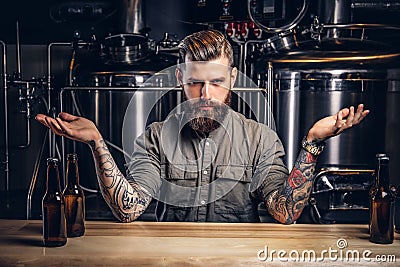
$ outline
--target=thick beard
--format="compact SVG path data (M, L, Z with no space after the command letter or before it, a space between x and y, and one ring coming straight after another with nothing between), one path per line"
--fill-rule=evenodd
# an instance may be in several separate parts
M203 134L208 134L216 129L220 127L220 124L223 120L227 114L230 106L231 96L231 92L229 92L223 103L218 102L214 101L197 99L195 100L191 100L185 113L189 122L188 123L191 128L196 131ZM201 110L199 106L206 105L214 107L210 110ZM185 102L188 99L184 93L184 95Z

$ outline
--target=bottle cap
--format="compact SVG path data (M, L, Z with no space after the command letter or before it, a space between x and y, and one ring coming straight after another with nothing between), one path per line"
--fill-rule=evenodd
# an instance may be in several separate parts
M47 165L58 165L58 159L56 158L47 158Z
M378 158L378 161L382 164L388 164L389 162L389 157L388 156L385 156Z
M70 153L68 154L67 155L67 160L77 160L78 158L77 154L75 153Z

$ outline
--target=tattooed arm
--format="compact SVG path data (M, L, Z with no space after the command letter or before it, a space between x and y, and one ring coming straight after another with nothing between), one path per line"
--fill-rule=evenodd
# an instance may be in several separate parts
M282 223L289 224L297 220L306 204L310 195L313 182L314 171L317 160L317 158L305 150L301 149L295 164L288 178L281 189L273 191L269 196L266 202L266 206L270 214L278 221Z
M129 182L122 174L118 168L100 133L94 123L86 118L74 116L70 114L62 112L56 119L50 117L43 114L38 114L35 119L48 127L56 134L74 140L89 144L92 150L95 161L98 179L102 194L105 200L111 209L116 218L123 222L130 222L136 219L142 214L149 204L151 200L150 194L145 189L134 182Z
M135 182L129 182L120 171L105 143L103 139L96 141L90 141L89 144L92 150L96 166L98 180L102 194L107 204L108 204L116 218L123 222L130 222L136 219L145 211L151 200L150 194L143 188Z
M280 222L288 224L295 222L297 220L306 204L310 195L313 182L315 166L318 158L302 148L296 162L288 178L280 189L273 191L266 200L266 206L269 212L274 218ZM370 111L364 110L364 106L361 104L357 106L357 110L353 107L343 109L334 115L321 119L315 123L308 133L306 138L308 142L317 141L322 141L339 134L355 125L359 124L367 115Z

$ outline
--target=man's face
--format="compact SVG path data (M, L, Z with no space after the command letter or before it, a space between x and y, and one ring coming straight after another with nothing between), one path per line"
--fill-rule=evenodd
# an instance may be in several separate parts
M230 68L228 59L225 57L221 57L221 58L214 60L198 62L188 60L186 57L184 68L177 71L176 75L178 80L183 87L186 96L188 100L195 99L211 100L219 102L224 102L229 92L235 81L237 72L236 68ZM207 107L203 108L207 110Z
M223 57L215 60L204 62L195 62L186 60L185 65L176 71L176 75L179 82L182 86L184 90L184 96L187 101L185 113L189 116L189 125L194 129L201 132L207 133L217 128L225 116L230 102L230 90L235 81L237 69L229 67L227 58Z

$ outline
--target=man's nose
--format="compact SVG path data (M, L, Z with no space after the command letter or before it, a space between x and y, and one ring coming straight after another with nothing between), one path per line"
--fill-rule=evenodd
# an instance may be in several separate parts
M208 81L204 81L202 86L201 93L201 98L204 99L209 99L207 100L211 99L210 90L210 85Z

